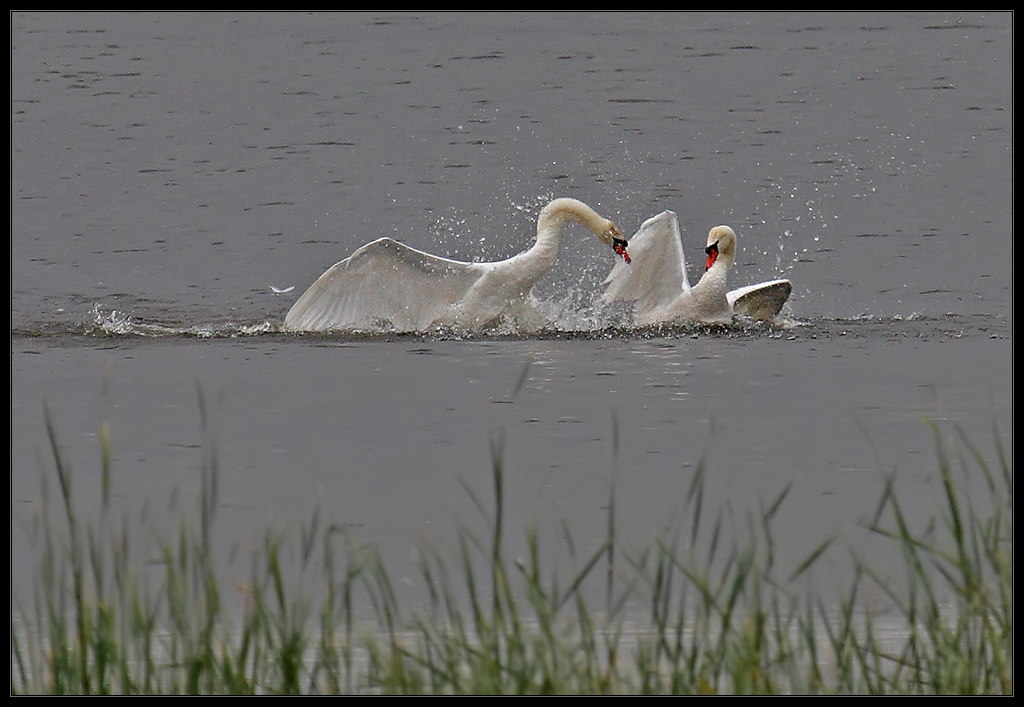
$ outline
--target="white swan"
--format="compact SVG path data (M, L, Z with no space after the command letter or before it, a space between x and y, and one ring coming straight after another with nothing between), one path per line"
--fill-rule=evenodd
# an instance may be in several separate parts
M710 230L705 251L708 256L705 272L697 284L691 287L688 282L678 220L675 212L665 211L645 221L628 243L635 264L627 269L617 262L606 279L602 300L606 305L619 300L631 302L636 323L643 325L692 321L711 322L728 322L737 314L761 320L770 320L778 314L790 295L791 283L785 279L772 280L727 291L726 277L735 260L737 244L735 232L729 226L716 226Z
M559 197L546 205L538 216L536 242L528 249L511 258L495 262L463 262L428 254L386 237L370 242L324 272L293 305L285 317L284 328L290 331L325 331L332 330L409 332L429 330L432 326L457 324L475 329L486 326L502 318L536 327L544 323L531 288L555 264L562 225L571 219L585 226L629 263L626 243L616 225L579 200Z

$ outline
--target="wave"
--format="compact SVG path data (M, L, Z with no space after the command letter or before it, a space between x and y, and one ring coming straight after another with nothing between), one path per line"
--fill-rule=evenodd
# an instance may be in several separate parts
M1012 324L995 316L946 314L937 316L915 313L905 316L878 316L866 314L845 318L819 317L800 319L785 311L770 323L739 318L728 324L691 323L640 327L629 324L628 311L589 309L566 305L552 305L550 326L530 330L513 321L500 321L479 330L470 330L458 327L437 327L429 331L406 333L381 330L299 333L283 331L283 317L190 322L185 315L165 316L161 321L95 305L84 320L35 323L12 328L12 338L79 339L83 338L124 340L278 338L302 340L407 340L526 339L574 338L582 339L643 338L672 338L713 336L733 338L749 337L794 338L806 336L827 338L845 336L920 338L978 336L990 338L1011 338Z

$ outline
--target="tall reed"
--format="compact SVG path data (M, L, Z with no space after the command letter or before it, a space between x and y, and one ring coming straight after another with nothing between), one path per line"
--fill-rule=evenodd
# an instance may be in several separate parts
M452 560L444 548L421 543L418 552L425 604L403 608L382 557L342 527L324 524L316 509L294 537L269 528L253 555L242 607L229 600L215 543L220 473L214 450L202 458L197 504L171 531L142 513L151 541L140 540L132 521L111 511L112 469L109 430L101 427L101 509L95 518L76 508L73 476L47 410L50 471L43 475L39 521L29 529L38 552L31 603L12 597L12 694L31 694L952 694L1012 694L1012 464L995 429L996 467L963 434L947 438L933 422L937 470L945 502L940 514L921 532L911 528L891 476L867 528L903 553L906 583L890 584L851 548L854 573L849 585L836 596L817 596L796 589L797 580L837 547L827 538L791 570L782 570L774 555L773 522L784 509L788 488L739 521L743 532L730 534L731 508L709 509L703 490L709 462L699 463L680 516L685 522L640 551L626 552L617 541L614 469L611 475L606 536L596 549L580 556L569 527L564 528L571 563L556 570L544 567L537 527L525 528L526 555L512 560L506 554L504 439L492 439L492 497L489 503L467 486L467 493L486 521L486 534L459 527ZM901 630L895 640L863 601L868 584L881 587L897 611ZM603 587L604 606L593 608L586 587ZM617 454L617 424L613 421L613 462Z

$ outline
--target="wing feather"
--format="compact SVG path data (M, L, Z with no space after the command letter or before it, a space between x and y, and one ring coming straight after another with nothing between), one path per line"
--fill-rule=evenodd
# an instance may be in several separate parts
M728 292L727 297L734 313L760 320L771 320L779 313L790 295L792 286L788 279L777 279L735 289Z
M320 276L295 303L285 317L285 328L294 331L352 330L357 331L422 331L442 317L451 306L459 301L487 269L487 264L468 263L435 256L405 245L391 238L381 238L361 247L349 257L335 264Z
M617 300L633 301L636 312L651 311L672 303L680 297L681 292L689 290L685 267L685 260L677 216L673 211L665 211L644 222L633 237L627 241L632 263L617 262L605 280L605 289L601 300L607 304Z

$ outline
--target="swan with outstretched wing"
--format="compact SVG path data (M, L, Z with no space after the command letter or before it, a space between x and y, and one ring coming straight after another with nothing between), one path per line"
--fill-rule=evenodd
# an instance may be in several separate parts
M537 325L543 323L532 288L556 261L560 231L567 220L581 223L628 262L627 244L616 225L579 200L559 197L545 206L538 217L536 241L530 248L506 260L491 262L464 262L433 255L384 237L366 244L324 272L295 303L285 317L284 328L289 331L381 331L409 332L424 331L440 325L459 325L475 329L487 326L500 318Z
M716 226L710 230L705 251L708 256L704 274L695 286L689 285L677 215L671 211L665 211L644 222L629 242L629 250L635 263L628 268L617 262L606 279L602 300L606 305L621 300L631 303L636 324L646 325L692 321L707 322L729 322L736 314L762 320L770 320L778 314L789 297L792 287L788 279L773 280L731 290L727 290L727 274L735 261L737 246L736 234L729 226Z

